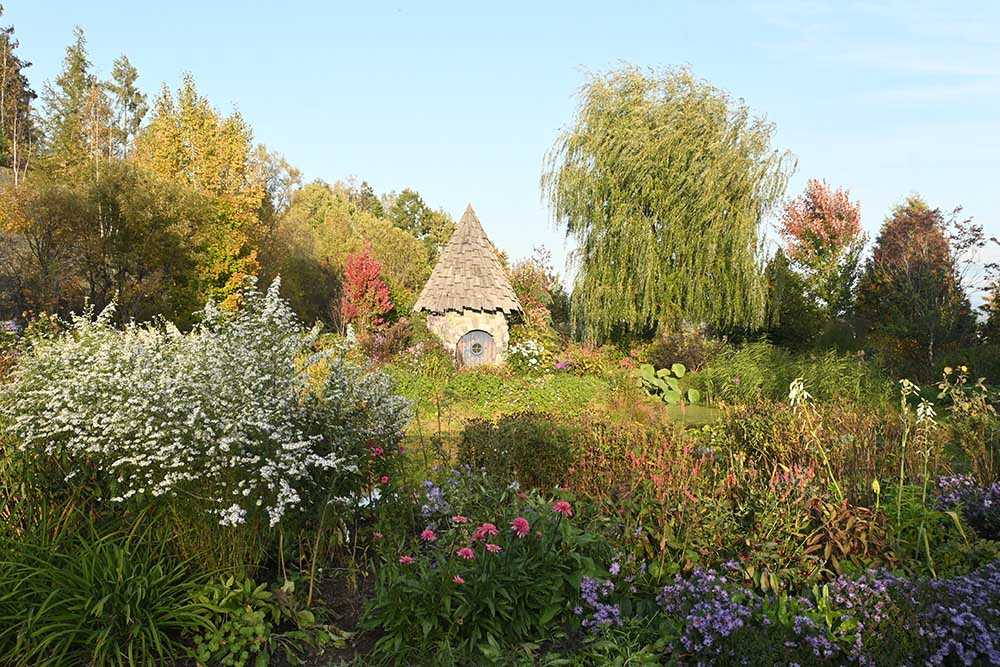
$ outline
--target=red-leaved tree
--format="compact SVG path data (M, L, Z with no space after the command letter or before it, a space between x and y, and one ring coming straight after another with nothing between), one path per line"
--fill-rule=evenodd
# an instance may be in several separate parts
M850 307L852 290L858 274L859 260L864 243L860 219L860 204L850 199L848 191L841 188L833 189L823 181L810 179L804 193L786 204L779 231L786 244L784 252L802 274L807 291L829 317L842 317Z
M382 266L370 253L370 247L347 256L344 275L343 294L340 305L342 321L346 324L353 324L357 330L364 332L380 327L385 323L384 317L393 310L393 305L387 285L381 276Z

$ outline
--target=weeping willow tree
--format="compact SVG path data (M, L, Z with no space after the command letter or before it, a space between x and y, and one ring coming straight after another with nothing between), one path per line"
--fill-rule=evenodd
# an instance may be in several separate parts
M686 69L644 72L632 66L592 77L581 91L581 105L574 123L561 134L547 156L541 185L557 221L575 241L576 278L572 302L573 320L586 339L597 340L644 333L685 321L725 328L756 328L763 323L766 299L761 246L761 221L782 197L794 163L790 154L770 148L773 126L714 86L693 76Z

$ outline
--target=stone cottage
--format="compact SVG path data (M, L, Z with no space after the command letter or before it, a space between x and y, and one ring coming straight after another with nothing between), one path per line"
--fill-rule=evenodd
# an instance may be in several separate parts
M429 329L440 337L448 350L454 352L460 364L467 366L500 362L509 343L509 324L521 317L523 311L495 249L482 227L470 203L433 270L414 307L415 312L427 312Z

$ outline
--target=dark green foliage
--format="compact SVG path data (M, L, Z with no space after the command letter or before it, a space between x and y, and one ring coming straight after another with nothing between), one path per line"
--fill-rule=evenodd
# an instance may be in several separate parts
M769 340L777 345L796 350L804 350L810 348L824 320L821 310L814 300L807 295L805 282L801 276L791 268L790 262L782 250L778 250L768 263L765 273L769 288L767 322L766 332Z
M100 535L92 529L54 543L22 536L0 542L0 663L26 666L44 665L155 665L184 654L180 635L207 626L205 612L191 599L192 586L198 583L199 575L169 556L163 545L155 546L120 535Z
M319 647L335 638L326 627L317 624L313 612L297 604L293 582L287 581L280 589L272 590L265 584L257 584L250 580L239 581L229 577L207 583L194 594L194 601L203 608L209 624L193 636L193 656L203 665L232 665L236 667L252 664L259 666L269 665L282 656L293 659L306 647Z
M644 352L641 359L653 365L657 369L670 367L675 363L683 364L689 372L695 372L699 370L725 348L725 342L708 336L703 330L692 327L683 326L659 334Z
M484 469L499 480L517 480L522 487L548 490L561 482L571 462L574 432L550 414L523 412L503 416L494 421L479 419L470 420L463 431L459 451L459 459L461 463Z
M604 551L596 536L577 524L577 519L556 513L551 502L535 494L519 494L511 490L480 490L477 503L458 496L467 486L454 475L439 486L425 482L428 504L421 513L422 522L434 535L433 539L419 536L419 531L396 536L396 540L384 544L375 595L364 616L363 627L381 631L372 659L395 664L503 664L512 646L550 636L567 619L582 576L597 571L589 552L593 547ZM516 517L526 522L526 533L520 537L511 526ZM460 512L467 523L454 522L454 512Z

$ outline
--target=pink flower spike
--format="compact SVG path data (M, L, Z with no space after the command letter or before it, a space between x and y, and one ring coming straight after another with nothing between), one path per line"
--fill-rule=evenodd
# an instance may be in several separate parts
M404 555L399 558L399 563L404 565L408 565L414 563L414 558L408 555Z
M573 517L573 510L571 505L568 501L560 500L553 503L552 508L556 512L567 518Z
M454 574L452 581L456 584L460 585L465 583L465 581L461 576L456 574L455 576Z
M461 558L468 560L475 560L475 553L473 549L469 547L464 547L457 550L457 555Z
M530 531L530 523L523 517L518 516L510 523L511 527L518 537L521 538L525 537Z
M500 545L491 543L487 543L485 546L486 550L490 553L496 554L503 550Z
M455 515L452 517L452 521L457 524L464 524L468 523L468 518L462 515Z
M432 542L436 540L437 536L435 532L431 529L427 528L420 533L420 537L422 541L428 542Z
M495 525L491 523L484 523L478 527L474 533L472 539L476 541L500 534Z

